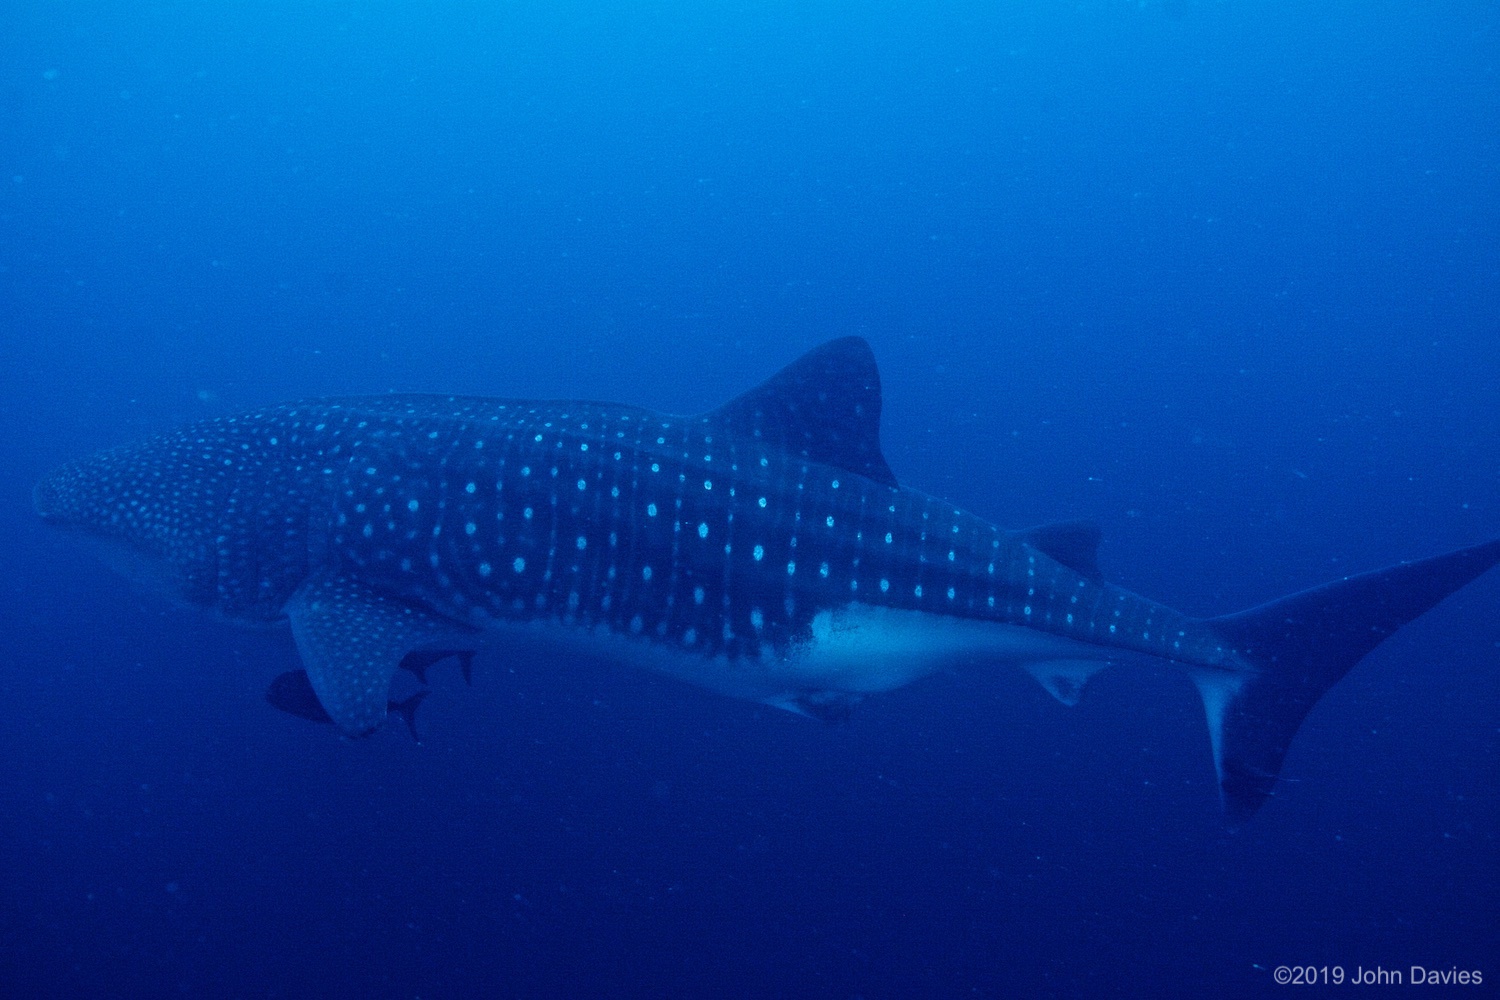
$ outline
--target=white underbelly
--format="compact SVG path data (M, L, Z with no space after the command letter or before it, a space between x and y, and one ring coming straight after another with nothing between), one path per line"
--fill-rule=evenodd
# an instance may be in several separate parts
M486 622L484 645L499 649L543 643L589 655L651 669L732 696L779 705L806 692L835 692L856 695L893 690L946 666L971 661L1014 665L1031 671L1059 700L1072 701L1088 675L1104 666L1112 651L1025 627L853 603L840 609L819 612L812 621L811 636L783 655L768 650L755 658L712 655L655 637L621 634L601 625L589 628L550 621L527 624Z

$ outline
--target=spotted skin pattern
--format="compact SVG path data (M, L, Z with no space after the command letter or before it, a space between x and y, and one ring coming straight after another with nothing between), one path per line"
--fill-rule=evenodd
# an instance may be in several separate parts
M1213 660L1220 644L1174 612L1106 584L1091 581L1006 533L942 501L734 439L712 417L674 418L616 405L395 397L375 407L359 401L288 410L281 418L292 447L309 447L315 465L337 447L343 461L330 466L333 558L374 585L479 626L492 619L548 619L666 641L711 657L783 656L820 610L854 602L1005 621L1158 655Z
M680 418L620 404L402 395L306 401L202 422L62 467L39 483L34 499L41 517L115 544L180 598L247 622L290 620L314 692L331 719L350 735L372 731L386 719L389 679L409 652L474 649L489 636L540 626L722 691L833 719L865 693L897 687L960 654L1018 663L1069 704L1089 674L1110 662L1153 657L1185 666L1203 694L1225 799L1251 812L1268 794L1290 738L1317 697L1379 640L1500 558L1500 542L1384 571L1223 619L1196 620L1103 581L1094 564L1097 529L1069 524L1011 534L940 499L899 486L879 450L880 382L868 344L848 337L819 347L758 387L706 414Z
M622 405L407 395L300 403L200 423L142 445L118 449L56 474L47 487L78 521L100 524L179 567L186 597L233 617L271 621L309 577L357 578L370 588L466 626L541 619L635 636L730 661L786 656L819 611L855 602L1017 624L1076 639L1192 662L1219 663L1226 655L1219 640L1168 608L1073 571L1022 540L941 500L782 451L757 436L727 429L716 414L678 418Z

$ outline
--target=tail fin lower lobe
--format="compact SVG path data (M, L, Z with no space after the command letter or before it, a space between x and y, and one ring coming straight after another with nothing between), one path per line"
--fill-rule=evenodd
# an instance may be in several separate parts
M1207 622L1253 669L1242 673L1204 668L1193 673L1207 711L1222 799L1227 813L1236 821L1248 819L1270 795L1292 739L1316 701L1383 640L1500 561L1500 539L1449 553L1339 580L1235 614L1212 619Z

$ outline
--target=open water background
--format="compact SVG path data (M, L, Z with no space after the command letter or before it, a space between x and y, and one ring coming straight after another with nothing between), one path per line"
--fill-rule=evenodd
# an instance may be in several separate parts
M12 1L0 17L0 676L0 991L8 996L795 997L1264 995L1277 964L1478 969L1500 982L1496 783L1500 773L1500 578L1484 578L1383 646L1322 701L1294 744L1275 798L1238 833L1220 821L1202 712L1189 681L1170 671L1100 674L1070 711L1020 673L959 669L870 701L838 728L537 647L481 657L473 689L440 668L416 746L396 726L357 744L268 708L261 692L296 656L286 631L244 632L145 595L34 520L29 488L53 464L191 419L296 397L409 390L622 400L685 413L710 408L829 336L865 335L884 369L886 453L900 479L1010 527L1087 516L1104 522L1103 568L1114 580L1194 614L1221 614L1323 581L1500 535L1500 12L1494 3L888 2L130 3Z

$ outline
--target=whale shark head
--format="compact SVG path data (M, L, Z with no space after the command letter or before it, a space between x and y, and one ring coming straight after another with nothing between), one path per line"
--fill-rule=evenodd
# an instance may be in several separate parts
M168 433L104 451L60 467L41 479L33 493L34 508L45 522L85 538L107 563L137 582L181 602L254 619L275 617L284 598L301 580L307 560L308 540L305 489L298 488L309 474L280 455L274 413L266 412L204 421Z
M34 508L43 521L55 527L66 529L91 530L93 526L105 523L96 507L97 491L91 486L103 464L104 452L89 459L72 462L54 470L37 483L33 492Z
M32 495L36 511L45 522L86 539L99 558L135 582L173 599L195 605L211 604L217 575L216 553L206 530L195 530L189 495L204 489L201 476L186 480L162 475L163 439L156 439L102 452L57 468L38 483Z

